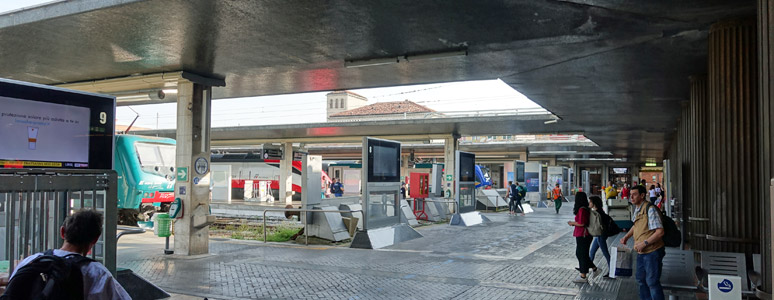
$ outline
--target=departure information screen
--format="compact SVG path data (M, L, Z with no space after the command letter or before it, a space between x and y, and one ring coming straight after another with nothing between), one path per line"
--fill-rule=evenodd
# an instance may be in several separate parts
M0 168L45 168L112 169L112 162L115 102L112 97L89 94L37 85L0 79Z
M4 124L0 133L0 139L4 146L0 148L0 158L22 161L55 162L67 162L75 164L89 164L89 108L16 99L4 97L0 97L0 124Z

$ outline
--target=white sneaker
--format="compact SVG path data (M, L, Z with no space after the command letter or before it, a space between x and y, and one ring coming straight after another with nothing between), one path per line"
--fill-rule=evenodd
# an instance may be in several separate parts
M580 276L581 275L577 275L575 279L572 281L575 283L587 283L588 281L588 279Z

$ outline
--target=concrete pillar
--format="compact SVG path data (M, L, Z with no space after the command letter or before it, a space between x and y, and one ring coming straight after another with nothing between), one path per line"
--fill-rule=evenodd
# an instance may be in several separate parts
M287 204L292 204L292 186L293 182L292 181L293 169L292 165L293 161L293 150L292 143L283 143L283 147L282 158L280 161L280 177L279 181L280 185L279 197L278 201L283 201Z
M710 250L719 251L752 253L760 251L760 241L762 201L761 189L754 187L762 182L758 174L759 158L759 135L755 133L760 126L758 120L756 38L755 21L751 19L735 19L716 23L711 26L709 36L709 66L708 71L709 119L709 132L708 136L710 187L709 196L710 202L710 224L707 238Z
M409 169L410 155L406 154L401 154L401 182L405 182L408 183L408 181L405 177L409 175Z
M455 185L459 178L454 178L455 168L455 153L459 148L459 135L452 135L445 138L444 151L444 196L449 199L455 199ZM448 181L449 176L453 178L453 181Z
M759 182L761 201L761 209L759 214L761 218L761 245L760 249L762 256L762 290L770 295L774 292L773 284L774 280L774 245L772 239L772 217L774 213L774 207L772 203L772 196L768 186L772 184L771 180L774 175L774 142L771 135L774 131L774 123L771 118L774 114L774 75L774 49L770 46L774 44L774 0L763 0L758 2L758 52L758 115L760 123L758 134L760 140L759 149L760 153Z
M174 248L175 253L181 255L196 255L208 253L209 239L208 227L206 223L209 212L210 195L209 186L210 139L211 101L211 87L205 86L186 81L178 83L176 153L176 162L178 177L185 180L176 180L176 197L181 199L183 204L182 218L177 219L175 223Z

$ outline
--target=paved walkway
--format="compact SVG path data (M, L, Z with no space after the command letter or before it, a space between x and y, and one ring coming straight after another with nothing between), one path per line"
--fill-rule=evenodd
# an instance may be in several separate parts
M366 250L335 247L309 246L223 239L211 239L210 254L196 257L166 256L162 255L163 239L147 234L121 237L118 249L118 266L128 268L168 291L178 294L219 299L254 299L258 298L305 299L574 299L581 289L600 289L619 283L623 280L597 280L597 286L572 284L577 264L574 254L574 239L566 222L572 218L570 205L566 205L558 216L550 207L525 216L509 216L505 213L485 213L494 223L466 228L441 224L417 228L425 237L379 250ZM616 299L618 295L607 295L601 289L596 298ZM597 260L598 266L606 265L600 253Z

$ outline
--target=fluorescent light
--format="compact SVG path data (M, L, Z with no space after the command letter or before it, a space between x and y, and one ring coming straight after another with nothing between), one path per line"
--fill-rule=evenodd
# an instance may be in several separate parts
M399 57L389 57L385 58L375 58L371 59L353 60L348 60L344 62L345 68L351 68L371 66L385 65L392 64L396 64L400 61Z
M409 55L405 55L404 57L406 61L425 60L445 58L455 57L462 56L467 56L468 54L467 50L454 50L456 51L451 51L431 53L423 54Z
M554 119L546 121L545 120L544 124L553 124L558 122L558 119Z
M656 167L657 165L657 163L653 162L646 162L645 165L647 167Z
M168 89L168 91L173 91L173 93L168 93L167 90L153 89L149 90L143 90L129 91L110 93L116 96L117 104L123 105L126 104L147 104L161 102L174 102L177 98L177 89Z

